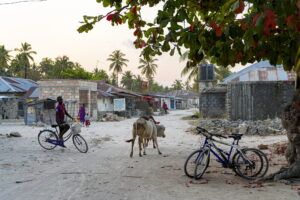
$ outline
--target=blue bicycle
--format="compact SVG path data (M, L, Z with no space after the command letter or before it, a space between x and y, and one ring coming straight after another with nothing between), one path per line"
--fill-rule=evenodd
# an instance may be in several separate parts
M87 143L84 138L80 135L81 130L81 126L79 123L75 123L71 125L69 133L65 133L64 138L63 136L63 141L60 141L58 138L59 133L58 129L58 125L51 125L52 128L55 128L55 130L45 129L41 131L38 135L38 141L41 147L42 147L47 150L51 150L55 148L57 146L63 146L64 142L65 142L72 137L72 140L74 145L77 149L79 151L82 153L87 153L88 149L88 147Z
M197 127L196 129L200 135L201 134L205 136L205 140L203 144L199 149L191 153L187 159L184 166L184 170L186 175L191 178L200 179L203 175L208 167L210 162L210 152L217 158L217 161L221 163L224 168L229 168L233 170L236 174L248 180L252 180L263 177L267 173L269 164L267 158L265 154L259 150L254 148L240 148L238 144L243 135L244 134L232 134L227 137L219 134L214 134L209 132L203 128ZM229 153L217 147L214 142L222 144L230 147ZM233 138L232 144L216 139L217 138ZM233 157L231 155L234 153Z

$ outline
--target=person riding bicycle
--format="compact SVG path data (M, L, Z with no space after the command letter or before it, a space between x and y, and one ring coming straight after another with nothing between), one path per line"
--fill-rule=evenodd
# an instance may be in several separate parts
M65 146L63 142L63 137L64 133L65 133L70 129L70 125L69 125L64 121L65 117L65 115L74 120L74 118L70 116L65 107L65 104L63 102L63 98L60 96L58 96L57 99L58 105L57 103L56 110L56 121L60 131L59 135L59 139L62 143L62 147L66 147Z

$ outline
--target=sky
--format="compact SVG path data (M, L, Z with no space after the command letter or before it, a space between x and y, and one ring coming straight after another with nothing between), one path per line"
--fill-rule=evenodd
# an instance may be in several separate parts
M11 50L21 47L21 43L26 42L31 44L33 50L38 54L33 56L37 64L45 57L54 58L65 55L69 57L71 61L80 63L87 71L91 71L96 67L106 70L110 75L109 66L110 62L106 60L111 53L115 50L121 50L129 61L123 71L129 70L136 74L140 74L140 70L138 70L139 62L140 49L135 49L133 42L135 38L133 35L134 29L129 29L126 24L118 26L111 26L110 22L103 20L97 24L91 32L78 34L77 30L83 15L94 15L105 14L111 9L105 9L95 0L48 0L40 2L31 2L7 5L1 5L2 3L21 1L19 0L0 0L0 41L0 45L4 45L6 49ZM159 59L156 63L158 67L155 77L156 81L165 86L171 86L175 79L186 81L186 77L181 77L180 73L186 63L179 61L179 55L170 56L166 53L161 56L155 58ZM143 8L142 12L144 19L150 20L154 18L157 12L157 8ZM243 68L239 66L233 70L236 71ZM11 55L15 55L13 51Z

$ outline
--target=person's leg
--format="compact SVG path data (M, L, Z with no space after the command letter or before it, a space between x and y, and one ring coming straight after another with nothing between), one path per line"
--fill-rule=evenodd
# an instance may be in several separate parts
M59 138L62 142L63 140L63 135L69 130L70 126L68 124L64 124L60 126L60 131Z

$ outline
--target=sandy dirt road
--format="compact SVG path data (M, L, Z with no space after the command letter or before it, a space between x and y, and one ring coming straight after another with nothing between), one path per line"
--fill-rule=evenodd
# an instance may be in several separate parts
M0 200L75 200L87 199L91 200L108 199L106 200L131 199L155 200L162 199L206 199L237 199L241 200L252 199L271 199L300 199L297 190L292 190L292 186L279 183L272 183L266 184L262 187L258 187L236 176L228 169L221 168L218 163L213 162L201 181L192 180L184 175L183 167L186 157L199 146L199 142L204 138L185 132L190 126L187 121L180 119L184 116L191 115L191 111L183 111L173 111L169 115L156 117L156 119L166 126L166 138L159 138L160 151L164 154L158 155L156 150L149 146L146 156L139 157L137 145L135 146L133 159L129 157L130 145L124 141L131 138L131 127L136 118L126 120L119 122L105 122L93 123L91 127L82 129L82 134L88 142L90 150L87 154L78 153L71 141L66 142L67 149L57 148L50 151L43 150L38 144L37 133L43 128L20 125L4 124L0 125L0 133L4 134L13 131L18 131L24 136L20 138L7 138L0 135ZM269 144L286 140L286 136L269 136L265 137L251 136L246 136L241 144L250 147L255 147L260 143ZM278 169L285 162L283 157L272 158L270 172ZM278 165L273 166L274 162Z

